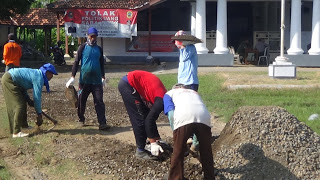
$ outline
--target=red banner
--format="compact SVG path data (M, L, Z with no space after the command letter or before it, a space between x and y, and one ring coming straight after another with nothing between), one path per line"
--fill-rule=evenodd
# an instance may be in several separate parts
M99 33L98 37L122 37L129 38L137 35L137 11L133 10L123 9L68 9L65 13L64 19L65 23L65 28L67 36L82 37L86 37L86 32L89 27L95 27Z
M172 52L177 51L177 49L173 41L172 43L171 36L173 35L151 35L151 51L154 52ZM127 50L129 52L148 52L149 50L149 43L148 45L149 40L149 36L147 35L140 35L137 37L133 38L133 39L129 46Z

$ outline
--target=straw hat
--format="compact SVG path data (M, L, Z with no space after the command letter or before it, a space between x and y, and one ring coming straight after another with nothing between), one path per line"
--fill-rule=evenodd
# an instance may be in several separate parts
M176 35L171 37L172 40L181 41L186 41L190 42L189 44L203 43L202 40L201 40L196 37L192 35L188 35L183 31L181 30L179 31L175 34Z

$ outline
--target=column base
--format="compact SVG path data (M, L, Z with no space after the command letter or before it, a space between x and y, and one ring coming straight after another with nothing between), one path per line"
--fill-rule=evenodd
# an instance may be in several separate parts
M290 62L284 61L277 61L272 64L269 65L269 77L278 78L296 78L296 66Z
M282 64L291 63L287 61L290 60L286 57L282 56L278 56L275 58L275 62L279 62L277 63Z
M205 47L204 48L201 44L197 45L196 43L195 47L196 45L197 54L208 54L209 50Z
M304 53L304 51L300 48L289 48L287 51L288 55L300 55Z
M213 50L215 54L229 54L230 52L228 48L221 47L217 47Z
M320 49L316 49L314 48L312 49L313 48L309 49L308 53L310 54L308 55L320 55Z

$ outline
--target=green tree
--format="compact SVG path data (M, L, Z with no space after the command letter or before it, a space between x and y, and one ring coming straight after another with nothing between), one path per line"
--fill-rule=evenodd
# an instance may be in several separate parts
M35 0L1 0L0 13L0 19L3 20L9 19L17 14L22 14L26 13L29 10L31 5Z
M45 8L47 4L57 1L58 0L34 0L34 3L32 3L31 8Z

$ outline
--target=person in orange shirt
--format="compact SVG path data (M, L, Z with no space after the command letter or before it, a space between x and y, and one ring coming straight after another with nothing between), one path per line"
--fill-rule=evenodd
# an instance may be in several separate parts
M22 50L20 46L20 45L15 42L15 35L12 33L11 32L8 36L8 43L4 45L4 49L3 54L4 64L6 65L5 72L6 72L10 69L14 67L20 67L20 59L22 55Z

